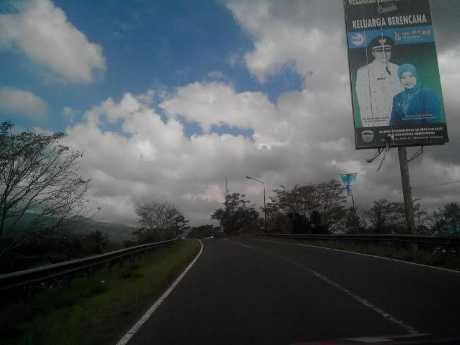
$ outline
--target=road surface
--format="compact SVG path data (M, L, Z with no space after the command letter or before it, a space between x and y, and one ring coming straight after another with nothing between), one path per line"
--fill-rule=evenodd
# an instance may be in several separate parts
M403 337L424 334L443 337L460 337L460 274L447 272L360 255L349 254L274 240L246 239L211 239L205 241L203 254L176 288L129 342L129 345L172 344L222 345L265 344L296 344L329 339L359 338L371 341L370 337Z

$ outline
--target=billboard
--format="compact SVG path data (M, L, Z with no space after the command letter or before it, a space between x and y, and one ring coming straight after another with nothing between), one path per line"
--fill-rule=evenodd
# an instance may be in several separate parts
M439 72L430 11L429 0L344 0L350 76L354 119L356 149L362 149L389 146L439 145L447 142L448 138Z

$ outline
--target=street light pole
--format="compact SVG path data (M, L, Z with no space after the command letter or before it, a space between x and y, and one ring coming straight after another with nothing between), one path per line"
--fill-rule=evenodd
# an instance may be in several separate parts
M267 214L266 203L266 199L265 184L263 185L264 189L263 187L264 197L264 231L267 232Z
M247 179L253 180L263 185L263 193L264 211L264 232L267 232L267 218L266 199L266 191L265 184L263 181L250 176L246 176Z
M353 191L351 191L350 195L351 193L352 205L353 211L356 212L355 200L354 199Z

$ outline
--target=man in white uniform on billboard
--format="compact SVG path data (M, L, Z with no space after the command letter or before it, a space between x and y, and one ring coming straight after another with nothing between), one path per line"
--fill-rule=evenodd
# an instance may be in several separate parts
M398 65L390 62L391 58L393 42L391 38L384 36L379 36L371 42L368 50L373 57L373 61L367 65L359 68L357 72L356 91L360 112L362 127L369 127L388 126L390 122L393 98L397 94L403 90L398 79Z

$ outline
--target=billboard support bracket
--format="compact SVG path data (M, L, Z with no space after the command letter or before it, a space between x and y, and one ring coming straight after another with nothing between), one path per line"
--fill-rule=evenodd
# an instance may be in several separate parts
M416 159L424 153L424 146L421 146L419 151L416 152L412 157L408 159L408 162L410 162Z
M377 149L377 153L372 157L368 159L366 159L367 164L368 163L371 163L375 161L383 152L383 149L379 148Z
M371 163L381 156L382 156L382 158L377 169L377 173L381 169L386 158L386 153L390 151L391 148L390 143L389 141L386 141L386 145L383 149L383 147L377 149L377 153L372 157L371 158L366 160L368 162L366 163Z

